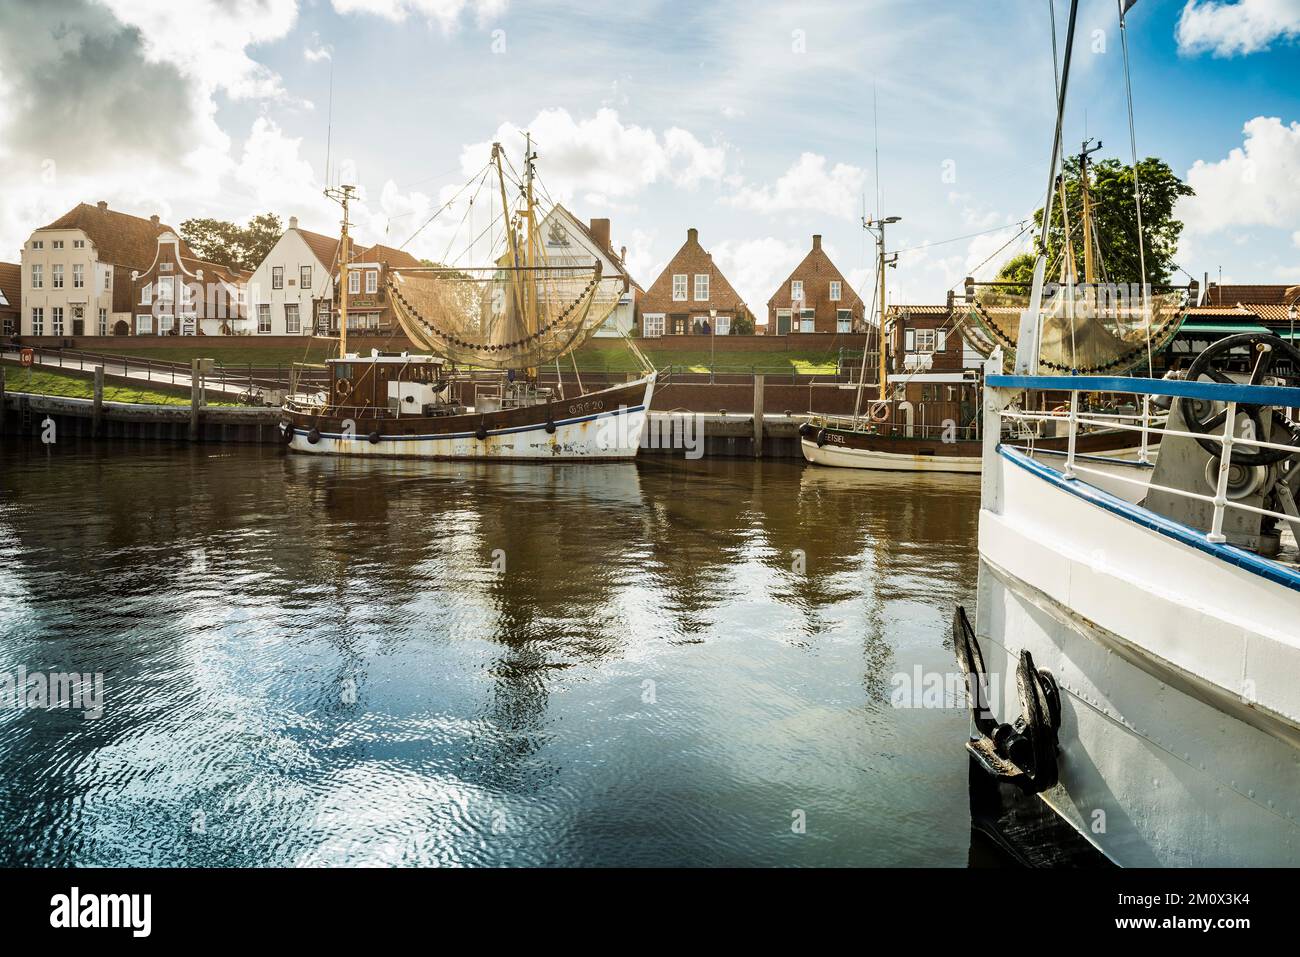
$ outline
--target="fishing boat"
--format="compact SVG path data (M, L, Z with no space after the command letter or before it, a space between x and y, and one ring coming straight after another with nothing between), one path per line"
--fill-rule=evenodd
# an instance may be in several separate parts
M951 635L970 693L971 731L967 747L974 765L1009 790L1035 796L1111 861L1126 866L1294 866L1300 859L1300 517L1296 504L1300 473L1300 351L1277 335L1248 333L1223 339L1197 356L1183 379L1067 374L1043 366L1037 347L1052 319L1042 310L1045 257L1040 243L1032 287L1018 319L1016 366L1008 375L999 349L986 365L976 614L956 608ZM1120 401L1169 403L1166 423L1121 426L1161 431L1160 458L1152 465L1108 460L1104 467L1079 451L1086 428L1117 424L1085 411L1086 397L1101 395ZM1065 427L1066 452L1048 463L1003 440L1006 429L1024 424ZM1056 171L1078 0L1071 4L1051 166ZM1069 300L1089 323L1098 299L1086 290ZM1067 396L1064 411L1042 411L1035 397L1046 392Z
M339 352L327 362L323 389L293 392L282 407L281 430L291 452L379 457L548 461L633 459L637 453L656 381L655 371L631 339L623 338L643 370L627 382L585 391L572 353L612 314L631 283L625 270L591 250L549 252L542 232L559 207L546 211L538 199L535 158L530 139L525 150L523 175L516 175L500 144L493 144L490 161L463 190L478 184L465 207L471 212L481 191L497 209L487 228L476 234L471 218L467 254L487 243L486 265L399 265L385 269L383 293L407 338L420 352L371 350L367 356L348 351L349 186L332 193L344 207L338 266ZM558 364L566 356L573 362L572 386L566 386ZM554 362L555 385L543 385L538 372Z

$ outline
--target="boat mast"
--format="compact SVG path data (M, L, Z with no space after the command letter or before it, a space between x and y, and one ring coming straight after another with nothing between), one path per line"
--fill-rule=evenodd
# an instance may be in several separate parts
M503 206L504 227L507 235L512 266L511 273L511 284L517 310L524 311L524 304L520 298L519 277L519 259L518 238L511 213L502 164L502 145L498 142L492 146L492 161L497 170L500 195Z
M533 268L537 263L538 258L535 254L536 231L534 189L534 165L535 155L531 146L531 133L525 133L526 141L525 161L526 209L526 264L528 268L526 275L529 285L526 292L525 325L530 336L536 333L539 321L538 313L538 300L535 275ZM531 381L537 377L537 368L529 367L526 371L527 376Z
M1095 265L1092 239L1094 226L1092 218L1088 174L1088 156L1102 147L1100 140L1095 147L1089 147L1090 139L1083 142L1079 157L1080 169L1080 186L1082 201L1082 225L1084 248L1084 283L1095 283Z
M900 222L902 218L894 216L873 220L863 219L863 228L875 231L878 249L877 257L879 277L878 350L879 354L878 371L878 399L884 401L887 396L886 339L886 323L887 309L885 301L886 289L885 271L888 264L885 243L884 226Z
M341 203L343 212L340 241L338 248L338 257L340 300L340 336L339 359L347 358L347 311L349 246L350 242L349 231L349 202L356 187L349 185L343 185L336 189L332 188L325 191L327 196Z

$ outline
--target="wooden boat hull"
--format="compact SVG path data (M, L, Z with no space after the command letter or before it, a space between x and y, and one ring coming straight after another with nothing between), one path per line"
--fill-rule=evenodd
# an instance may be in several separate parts
M982 442L978 440L960 440L945 442L939 439L873 434L847 429L814 427L801 436L801 450L806 461L823 466L917 472L980 473L982 459ZM1106 430L1080 435L1076 444L1076 454L1104 454L1126 459L1136 459L1140 451L1135 441L1139 433L1124 430ZM1061 436L1034 440L1034 450L1065 452L1068 446L1067 437ZM1151 435L1149 445L1158 442L1159 435ZM1017 439L1005 443L1014 446L1021 444Z
M628 460L637 456L656 380L654 374L630 383L564 400L493 412L443 416L382 416L341 419L328 410L317 414L286 408L280 425L288 448L293 452L371 457L519 461Z

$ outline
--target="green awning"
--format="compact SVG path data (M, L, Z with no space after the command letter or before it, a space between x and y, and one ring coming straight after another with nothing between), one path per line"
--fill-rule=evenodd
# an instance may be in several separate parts
M1262 325L1252 324L1184 322L1179 329L1179 333L1204 333L1223 334L1258 333L1267 333L1271 331Z

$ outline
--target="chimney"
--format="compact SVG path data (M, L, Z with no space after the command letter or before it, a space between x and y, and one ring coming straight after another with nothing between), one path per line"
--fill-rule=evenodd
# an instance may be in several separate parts
M607 218L590 219L590 232L593 239L602 252L610 249L610 220Z
M818 250L821 248L821 244L822 238L821 234L814 234L812 237L812 246L813 250Z
M108 211L108 203L105 201L99 201L97 204L97 208L101 211Z
M289 219L289 228L294 230L298 229L298 218L295 216L291 216Z
M620 253L619 258L621 263L625 263L626 259L626 255L627 247L623 245L620 249Z
M151 223L156 227L160 224L160 218L158 214L153 214L150 218Z
M694 228L688 228L688 242L698 243L698 229Z

